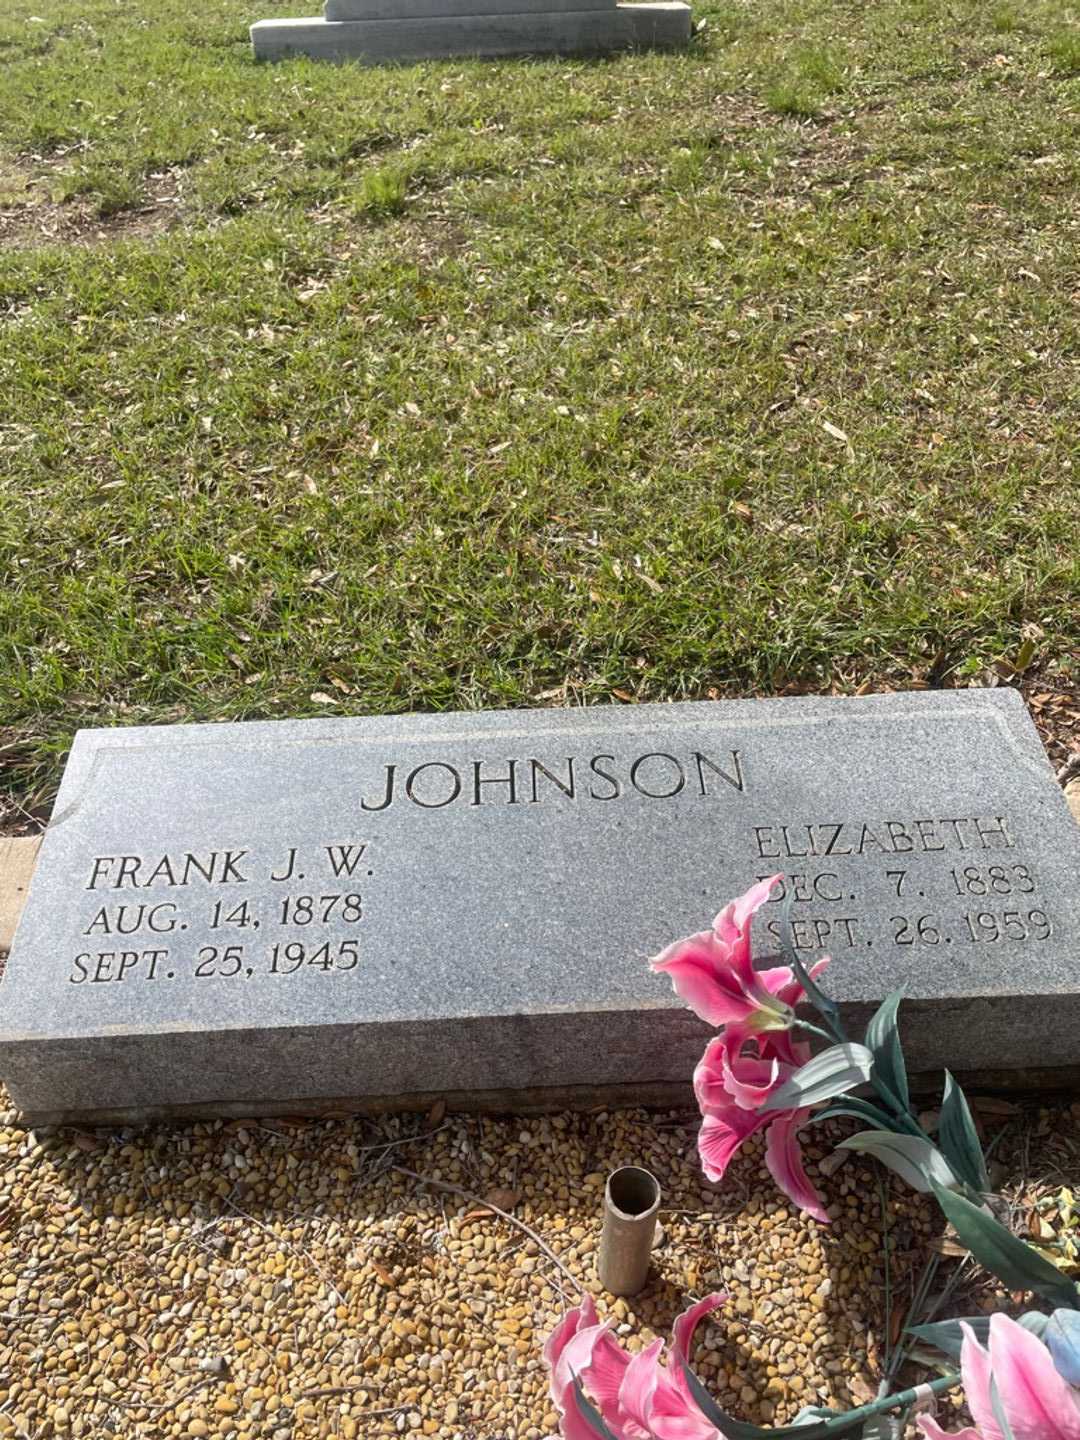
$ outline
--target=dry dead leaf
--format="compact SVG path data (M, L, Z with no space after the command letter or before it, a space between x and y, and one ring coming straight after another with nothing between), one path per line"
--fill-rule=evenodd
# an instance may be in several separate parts
M508 1212L513 1210L521 1198L520 1192L507 1188L497 1188L485 1194L484 1198L486 1202Z
M427 1115L427 1123L432 1127L437 1126L441 1123L447 1111L447 1107L445 1099L439 1099L432 1106Z
M975 1096L970 1099L971 1108L986 1116L1008 1118L1022 1113L1021 1107L1012 1102L997 1097L987 1096Z
M464 1223L478 1220L496 1218L496 1211L511 1212L521 1198L519 1192L506 1188L495 1188L483 1197L485 1203L483 1207L474 1208L466 1212L461 1218Z
M634 697L631 693L624 689L618 688L613 688L612 693L613 695L626 703L633 703Z
M320 691L311 692L310 698L313 703L324 704L334 704L338 703L335 697Z
M957 1241L946 1236L940 1236L930 1241L930 1248L943 1256L952 1257L963 1257L969 1253L967 1249Z
M853 1399L860 1405L871 1403L876 1397L877 1391L873 1388L859 1375L850 1377L849 1386ZM898 1309L896 1313L903 1322L903 1311Z
M849 438L845 431L827 420L822 422L824 430L832 437L845 444L850 444Z

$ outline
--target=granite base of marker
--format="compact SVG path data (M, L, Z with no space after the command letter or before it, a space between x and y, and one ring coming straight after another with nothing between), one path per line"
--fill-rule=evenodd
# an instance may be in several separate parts
M5 1081L27 1126L75 1123L115 1125L167 1120L418 1111L440 1100L461 1111L529 1113L634 1106L694 1106L690 1077L712 1032L686 1010L631 1008L599 1013L450 1020L421 1030L414 1025L345 1025L315 1029L230 1029L85 1038L74 1049L69 1041L34 1041L5 1046ZM1032 995L939 1002L905 1002L900 1024L914 1094L938 1095L944 1062L961 1082L1004 1091L1072 1089L1080 1078L1080 1064L1046 1066L1046 1057L1070 1053L1080 1027L1080 997ZM843 1004L840 1012L851 1034L861 1034L875 1007ZM42 1074L48 1074L49 1105L23 1100L40 1091ZM93 1102L87 1105L87 1068L95 1073ZM986 1056L1000 1053L1005 1068L987 1069ZM604 1054L604 1081L596 1083L596 1055ZM505 1080L517 1063L525 1074L511 1086Z
M259 21L250 27L254 55L261 60L277 60L299 55L330 61L358 61L371 64L452 57L491 57L542 54L591 54L638 48L667 48L685 44L691 36L690 6L675 0L658 0L648 3L569 9L522 10L511 13L436 14L395 18L336 20L320 16Z

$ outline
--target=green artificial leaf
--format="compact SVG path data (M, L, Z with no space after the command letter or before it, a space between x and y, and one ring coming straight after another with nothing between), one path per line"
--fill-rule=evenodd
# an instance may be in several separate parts
M779 923L780 941L783 958L794 972L809 1000L822 1016L837 1039L843 1039L843 1028L840 1021L839 1007L812 979L794 947L792 936L791 916L794 900L794 891L790 886L783 902Z
M1080 1312L1069 1309L1056 1309L1046 1324L1043 1338L1051 1354L1055 1368L1067 1383L1074 1386L1080 1386Z
M908 1133L906 1129L897 1121L875 1105L857 1097L847 1096L838 1099L815 1117L818 1121L830 1118L843 1116L858 1119L871 1125L876 1129L895 1131L897 1133Z
M810 1106L846 1093L868 1082L875 1058L866 1047L858 1044L846 1043L831 1047L817 1055L800 1068L759 1108L759 1113Z
M915 1402L924 1387L904 1391L878 1400L852 1411L838 1412L812 1407L804 1408L794 1424L781 1427L761 1427L735 1420L720 1409L697 1377L684 1364L683 1372L692 1396L702 1412L726 1440L836 1440L840 1437L860 1434L869 1419L885 1411L906 1408ZM956 1386L962 1377L954 1373L929 1382L930 1394L937 1395Z
M1057 1307L1080 1310L1080 1290L1053 1265L984 1210L962 1196L937 1183L933 1183L934 1193L947 1219L953 1226L960 1241L984 1267L999 1278L1009 1290L1032 1291L1041 1295Z
M899 1175L914 1189L922 1193L929 1193L935 1182L944 1187L956 1186L957 1179L941 1152L928 1140L922 1137L885 1131L863 1131L840 1142L838 1147L872 1156Z
M976 1193L986 1193L990 1187L984 1156L967 1102L962 1090L955 1082L950 1072L946 1069L944 1094L938 1130L939 1144L956 1175Z
M899 1005L904 995L901 988L886 997L868 1025L865 1038L866 1044L873 1053L876 1074L905 1109L909 1106L910 1100L906 1066L899 1035L897 1019Z
M721 1410L704 1386L688 1367L684 1366L683 1371L693 1398L704 1415L719 1431L726 1440L782 1440L789 1436L798 1436L800 1440L827 1440L830 1435L843 1434L829 1428L829 1421L821 1421L776 1428L772 1427L761 1427L745 1422L738 1421Z
M862 1440L901 1440L901 1423L899 1418L881 1414L867 1421L861 1433Z
M602 1417L585 1395L579 1378L575 1377L573 1383L573 1397L579 1416L590 1430L600 1440L618 1440L605 1423Z
M976 1339L984 1346L988 1343L991 1317L985 1314L974 1316L954 1318L944 1321L908 1327L908 1333L940 1350L953 1359L959 1359L963 1340L962 1324L969 1326L974 1333ZM1050 1319L1042 1312L1030 1311L1020 1317L1019 1323L1041 1339Z

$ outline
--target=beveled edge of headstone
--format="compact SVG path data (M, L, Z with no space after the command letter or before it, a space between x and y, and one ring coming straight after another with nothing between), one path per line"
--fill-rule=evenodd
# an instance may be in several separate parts
M165 748L185 750L193 764L200 748L236 744L377 744L435 738L442 741L491 739L506 734L606 731L612 724L631 734L649 730L651 725L682 721L690 728L703 723L730 728L858 721L885 722L893 711L917 720L938 712L966 713L990 721L1017 760L1044 784L1048 779L1066 804L1021 693L1010 687L898 691L856 696L793 696L558 707L440 712L411 712L322 716L308 718L82 728L76 731L45 838L70 818L82 800L81 790L103 758L129 748Z

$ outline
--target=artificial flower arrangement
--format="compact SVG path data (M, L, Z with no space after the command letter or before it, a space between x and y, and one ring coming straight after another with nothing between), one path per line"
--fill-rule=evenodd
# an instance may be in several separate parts
M717 1029L693 1075L702 1118L698 1147L705 1176L717 1182L746 1138L765 1130L765 1163L776 1183L798 1206L824 1224L830 1220L804 1169L797 1135L810 1118L852 1116L870 1127L841 1142L841 1147L876 1158L919 1191L933 1193L964 1247L1012 1291L1033 1292L1052 1307L1051 1314L1031 1310L1017 1322L1002 1313L912 1325L908 1332L961 1364L927 1385L898 1391L848 1413L808 1406L788 1427L764 1428L735 1420L721 1411L690 1368L692 1337L700 1319L725 1303L723 1294L709 1295L678 1317L665 1364L661 1340L632 1356L622 1349L587 1294L549 1337L544 1352L564 1440L828 1440L901 1434L907 1417L942 1392L962 1384L974 1427L949 1435L926 1413L917 1418L926 1440L1080 1440L1080 1289L1052 1264L993 1217L985 1159L965 1097L947 1071L936 1144L923 1128L911 1103L897 1020L901 991L884 1000L859 1044L845 1034L837 1006L818 984L827 956L807 970L791 945L790 899L781 923L782 964L758 970L751 953L751 922L782 877L776 875L725 906L709 930L678 941L651 962L696 1013ZM807 1035L828 1040L827 1048L812 1057ZM809 1002L821 1024L800 1017L799 1006Z

